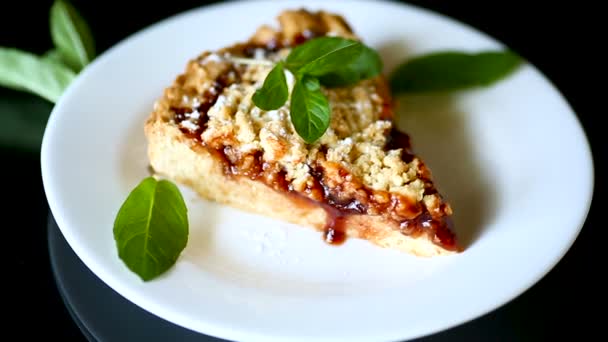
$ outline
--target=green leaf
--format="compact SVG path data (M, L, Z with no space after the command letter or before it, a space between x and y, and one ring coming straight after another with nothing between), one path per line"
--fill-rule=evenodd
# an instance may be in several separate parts
M113 232L119 256L130 270L137 274L144 281L148 281L162 274L174 265L187 243L189 231L186 206L178 188L172 182L165 180L158 181L152 177L147 177L133 189L121 207L116 217Z
M262 87L256 91L252 97L254 104L258 107L264 110L274 110L279 108L284 105L288 98L288 87L284 71L283 63L280 62L270 71L265 80Z
M474 54L455 51L444 51L421 56L415 58L400 65L390 76L390 83L391 89L394 93L417 92L430 92L451 91L489 85L505 77L514 70L521 62L521 58L516 54L510 51L486 51Z
M319 76L338 71L348 65L354 60L359 57L364 46L359 42L353 40L337 37L321 37L310 40L303 44L296 47L291 51L286 60L286 67L294 73L304 74L312 76Z
M305 76L297 80L293 90L290 109L291 120L297 133L308 143L313 143L323 135L329 126L330 120L330 108L329 103L322 91L318 79L311 77Z
M72 81L76 75L73 71L62 65L55 63L46 61L40 57L27 52L10 48L0 48L0 85L22 91L27 91L42 97L54 103L58 100L66 88Z
M65 1L61 0L56 0L51 8L50 15L50 27L52 39L56 47L61 54L68 65L76 71L79 71L92 61L95 56L95 45L89 28L87 24L72 5Z
M343 68L339 69L332 73L320 77L321 84L328 87L340 87L354 84L362 80L374 77L380 74L383 68L383 62L379 54L373 49L364 45L362 51L357 58Z

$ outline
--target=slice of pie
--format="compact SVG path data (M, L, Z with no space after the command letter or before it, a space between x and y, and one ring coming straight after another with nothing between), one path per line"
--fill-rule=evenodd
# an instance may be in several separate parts
M192 188L204 198L240 209L319 230L327 243L338 244L348 237L364 239L379 246L396 249L421 256L431 256L461 252L450 224L451 209L434 186L429 169L411 150L409 137L395 129L389 89L381 76L360 82L350 87L323 89L331 105L331 123L324 135L314 144L306 144L295 131L290 121L289 102L277 110L264 111L254 105L251 98L272 68L272 63L286 56L293 47L315 37L329 35L359 39L341 16L322 11L312 12L303 9L284 11L278 17L279 29L263 25L248 41L212 52L208 51L189 61L185 70L156 102L152 113L145 123L149 162L156 173ZM252 63L237 63L235 57L259 61ZM288 79L289 86L293 87L293 79Z

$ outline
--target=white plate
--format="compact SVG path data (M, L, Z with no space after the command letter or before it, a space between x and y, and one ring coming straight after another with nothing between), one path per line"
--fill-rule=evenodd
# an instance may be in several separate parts
M495 40L453 20L414 7L384 2L279 2L259 2L234 2L197 9L158 23L115 46L92 63L67 90L52 112L42 145L42 173L49 206L69 244L90 269L116 291L143 308L178 325L226 339L256 341L295 341L328 340L367 341L403 340L433 333L478 317L516 297L540 279L559 261L578 235L589 208L593 185L591 152L577 118L561 95L534 66L526 65L510 77L492 87L443 98L421 96L404 100L401 126L412 135L415 149L428 161L441 190L454 207L456 225L468 248L463 254L426 260L378 248L355 239L339 247L327 246L316 232L201 201L183 187L189 210L191 237L176 266L159 279L144 284L118 260L112 233L114 216L131 189L148 173L142 124L160 93L185 66L186 61L205 49L211 49L247 39L259 24L272 23L281 9L305 6L313 10L322 8L342 13L366 42L382 51L388 71L408 55L449 48L474 51L502 46Z

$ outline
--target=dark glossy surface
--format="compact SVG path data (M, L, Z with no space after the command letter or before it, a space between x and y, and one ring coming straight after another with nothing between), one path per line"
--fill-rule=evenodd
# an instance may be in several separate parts
M67 243L51 216L48 223L48 243L50 260L57 286L67 308L76 323L89 341L160 341L177 340L185 342L195 341L202 342L219 342L223 340L202 335L175 325L147 312L130 302L99 280L80 260Z
M424 339L430 341L543 341L574 334L577 340L587 340L591 335L604 333L602 315L590 313L606 301L603 272L606 268L603 255L605 223L602 211L606 196L605 163L607 152L603 134L606 127L599 122L605 115L605 59L602 53L604 38L604 12L596 5L579 2L545 2L520 1L484 2L429 0L411 2L443 13L465 22L499 39L532 62L553 81L574 108L589 137L595 158L596 182L594 201L587 221L579 237L564 258L548 275L519 297L501 308L470 323ZM2 335L15 336L10 340L39 340L82 341L86 339L64 305L53 277L47 244L47 227L48 209L40 177L39 154L0 146L3 214L1 254L5 270L1 276L4 290ZM124 0L91 1L72 0L92 25L99 52L103 51L128 35L170 15L201 5L205 1L177 1L142 4ZM4 1L0 7L0 46L13 46L39 53L46 51L51 45L48 29L48 9L52 1ZM51 106L35 97L0 88L0 115L17 114L27 122L48 114ZM0 145L11 135L34 136L41 131L41 124L15 130L0 126ZM568 156L564 155L564 173L564 186L568 186L567 169L576 165L568 165ZM122 311L117 309L108 311L106 315L120 316ZM513 246L513 252L518 253L517 246ZM126 329L124 325L114 329Z

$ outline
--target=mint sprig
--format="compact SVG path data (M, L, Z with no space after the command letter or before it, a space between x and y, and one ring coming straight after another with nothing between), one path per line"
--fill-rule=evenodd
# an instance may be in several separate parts
M54 47L42 55L38 55L12 47L0 47L0 86L36 95L47 103L52 105L57 102L60 97L82 69L95 58L95 51L94 42L88 26L83 17L79 15L74 7L64 0L56 0L49 10L49 25ZM48 112L23 118L23 110L5 110L0 117L0 125L3 132L26 131L23 126L27 124L36 130L45 125L48 118ZM31 134L10 134L10 137L2 137L0 143L27 149L38 152L40 148L43 134L36 137Z
M95 50L94 43L89 27L73 6L63 0L56 0L50 10L50 32L55 47L43 55L39 56L26 51L8 47L0 47L0 86L22 91L26 91L39 96L51 102L55 103L80 70L92 61L95 57Z
M346 86L355 84L361 80L373 77L381 73L382 69L382 63L380 57L374 50L355 40L336 37L320 37L308 41L292 49L284 62L284 67L296 77L290 107L290 118L298 135L306 142L311 144L318 140L326 131L329 126L331 111L330 105L320 86ZM262 87L254 95L252 99L255 105L261 109L268 110L276 109L282 106L287 98L283 99L286 84L275 74L276 66L266 78Z

